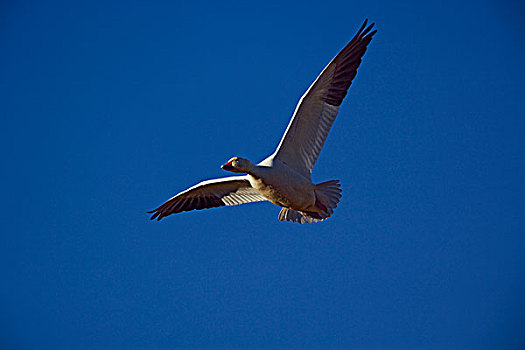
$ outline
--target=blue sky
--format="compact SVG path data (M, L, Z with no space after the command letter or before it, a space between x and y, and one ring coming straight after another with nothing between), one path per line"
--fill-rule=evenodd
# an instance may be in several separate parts
M10 348L347 348L523 348L525 319L525 190L524 182L525 78L524 6L518 2L481 1L477 2L448 1L255 3L52 1L2 2L0 28L2 191L0 262L0 342ZM263 203L180 214L152 223L146 213L172 195L204 179L228 175L218 167L235 154L258 162L274 150L301 95L331 58L350 40L366 17L377 23L377 31L312 174L315 182L340 178L344 195L333 217L321 224L301 225L278 222L278 207Z

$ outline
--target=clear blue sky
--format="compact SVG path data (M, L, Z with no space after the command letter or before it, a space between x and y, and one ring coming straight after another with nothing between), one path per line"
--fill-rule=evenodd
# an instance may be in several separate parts
M0 258L0 341L4 348L201 348L205 347L314 348L525 348L525 224L524 148L525 122L525 6L517 1L398 1L283 3L157 2L53 1L4 1L0 7L0 139L2 155L2 194ZM257 162L274 150L301 95L329 60L350 40L366 17L375 22L378 28L312 175L317 182L340 178L344 195L333 217L321 224L301 225L278 222L279 207L264 203L179 214L154 223L145 212L199 180L227 175L219 166L235 154Z

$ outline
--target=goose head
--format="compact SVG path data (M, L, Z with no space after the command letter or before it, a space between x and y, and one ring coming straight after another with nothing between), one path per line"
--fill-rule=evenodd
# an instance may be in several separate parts
M249 160L239 157L233 157L226 163L221 166L222 169L233 172L242 173L249 173L253 165Z

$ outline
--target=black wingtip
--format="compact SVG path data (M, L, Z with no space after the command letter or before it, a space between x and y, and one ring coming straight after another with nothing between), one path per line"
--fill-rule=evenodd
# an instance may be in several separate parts
M160 212L159 213L158 209L154 209L156 210L152 210L147 212L148 214L152 214L153 212L153 214L150 219L151 220L153 220L159 216Z
M362 25L360 29L359 28L358 33L361 33L363 31L367 24L368 20L369 19L365 19L365 20Z
M372 33L368 33L371 31L375 24L375 22L372 23L366 27L367 28L363 30L363 29L366 25L367 21L366 19L365 22L359 31L359 37L363 37L367 36L367 33L370 37L378 30L374 30Z

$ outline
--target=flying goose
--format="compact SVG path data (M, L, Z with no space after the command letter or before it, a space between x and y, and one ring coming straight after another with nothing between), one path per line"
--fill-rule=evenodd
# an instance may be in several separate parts
M338 112L339 107L345 97L360 64L367 47L377 30L372 31L373 23L367 27L367 19L363 24L355 36L325 68L301 98L283 137L274 153L256 165L242 157L233 157L220 168L231 172L247 174L240 176L234 176L204 181L176 195L154 210L147 213L153 213L151 219L159 220L169 215L179 212L262 201L269 201L282 208L279 214L279 220L306 223L323 221L331 215L338 204L341 194L339 180L333 180L313 185L311 178L312 170Z

